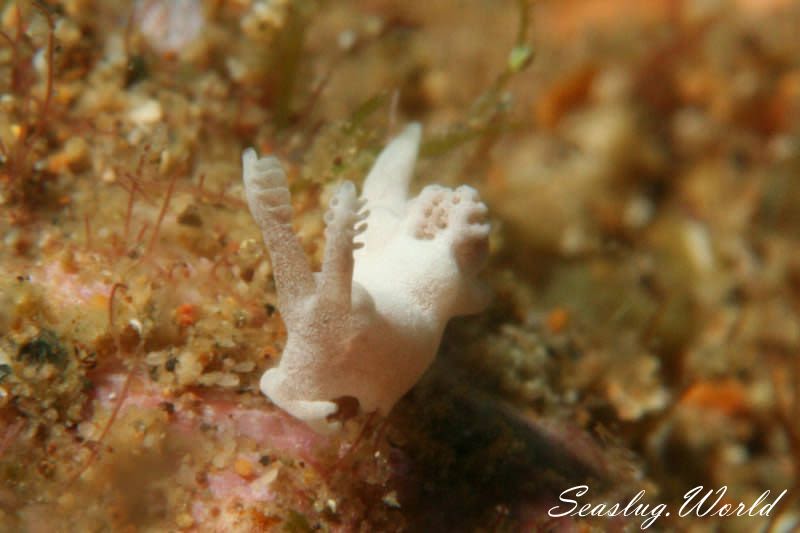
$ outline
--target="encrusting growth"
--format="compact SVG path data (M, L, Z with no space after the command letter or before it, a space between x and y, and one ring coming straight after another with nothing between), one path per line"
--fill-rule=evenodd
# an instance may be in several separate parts
M277 405L321 433L336 430L340 423L330 418L338 409L335 399L356 398L362 411L385 414L418 380L434 359L446 322L452 317L481 311L488 301L488 290L476 277L487 260L489 225L486 221L487 209L474 189L464 185L454 190L435 185L425 187L417 197L408 199L408 190L422 132L418 124L411 124L382 151L365 181L360 200L352 182L344 182L335 193L325 216L326 240L321 272L314 274L291 225L292 208L285 173L276 157L259 158L252 148L243 153L243 175L248 204L268 248L272 262L280 309L289 336L279 364L262 375L261 390Z

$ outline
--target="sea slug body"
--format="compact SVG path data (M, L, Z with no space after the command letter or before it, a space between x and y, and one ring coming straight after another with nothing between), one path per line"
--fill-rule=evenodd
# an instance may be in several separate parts
M433 361L446 324L451 317L479 312L488 302L488 290L476 277L487 260L489 227L486 208L473 188L463 185L454 190L435 185L426 186L416 198L407 197L422 130L418 124L411 124L382 151L366 179L360 199L352 182L344 182L333 195L325 219L325 246L321 271L314 274L291 224L292 210L285 172L274 156L259 158L252 148L243 153L243 176L248 204L271 256L280 311L289 336L278 366L267 370L261 380L261 389L275 404L321 433L335 431L340 423L330 417L339 409L335 399L356 398L362 411L386 414L419 379Z

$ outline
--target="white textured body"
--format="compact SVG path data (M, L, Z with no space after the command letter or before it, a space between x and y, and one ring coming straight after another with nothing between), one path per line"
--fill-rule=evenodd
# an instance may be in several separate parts
M486 260L489 226L485 221L486 209L473 188L462 186L455 190L429 185L415 198L408 200L408 189L421 135L419 126L413 123L382 152L365 181L361 199L355 199L355 187L346 181L335 194L326 217L326 244L321 273L312 274L290 225L291 211L285 177L276 158L259 159L251 149L243 155L244 177L249 206L264 235L273 264L280 309L289 336L279 364L263 375L260 388L274 403L317 430L330 431L338 426L328 418L337 411L336 399L354 397L363 411L385 414L418 381L435 356L446 322L453 316L480 311L488 301L486 290L476 277Z

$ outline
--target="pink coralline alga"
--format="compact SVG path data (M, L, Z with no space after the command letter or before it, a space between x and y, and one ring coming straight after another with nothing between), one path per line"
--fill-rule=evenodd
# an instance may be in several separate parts
M243 153L243 175L248 205L269 250L278 294L278 305L289 336L279 364L264 373L260 389L277 405L321 433L337 429L340 423L330 418L339 409L335 400L355 397L362 411L385 415L418 380L433 361L446 324L451 317L479 312L488 302L488 292L477 276L487 260L489 225L486 221L487 209L474 189L463 185L454 190L435 185L426 186L416 198L407 197L422 130L418 124L411 124L382 151L366 179L360 199L352 182L344 182L335 193L326 214L326 241L321 271L314 274L291 224L292 211L285 173L276 157L259 158L252 148Z

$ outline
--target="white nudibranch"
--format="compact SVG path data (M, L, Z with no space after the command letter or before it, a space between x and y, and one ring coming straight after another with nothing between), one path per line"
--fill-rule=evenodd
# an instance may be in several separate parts
M476 277L487 261L489 227L486 208L473 188L466 186L450 189L435 185L426 186L417 197L408 198L408 190L419 147L421 127L412 123L382 151L366 179L360 199L352 182L344 182L335 193L325 216L325 249L320 273L313 273L299 241L291 226L292 210L285 172L276 157L259 157L252 148L243 152L243 176L248 204L270 254L280 310L289 336L278 366L267 370L261 380L261 390L272 402L321 433L336 430L340 423L332 418L338 408L336 400L355 397L362 411L386 414L419 379L434 359L445 325L451 317L479 312L488 302L488 290Z

